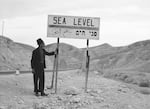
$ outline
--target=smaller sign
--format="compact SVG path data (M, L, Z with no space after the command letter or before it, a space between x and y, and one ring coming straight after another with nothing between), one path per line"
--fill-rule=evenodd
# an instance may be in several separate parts
M87 17L71 16L63 16L53 15L49 15L48 17L48 21L47 36L50 37L54 37L67 38L84 39L93 39L98 40L99 38L99 28L100 18L94 17L95 18L91 17Z

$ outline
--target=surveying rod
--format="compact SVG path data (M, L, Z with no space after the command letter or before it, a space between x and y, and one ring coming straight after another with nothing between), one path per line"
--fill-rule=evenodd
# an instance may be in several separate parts
M89 39L87 39L87 43L86 56L86 72L85 85L85 92L87 92L87 87L88 81L89 67L89 62L90 58L88 50L89 48Z
M57 38L57 48L56 61L56 71L55 84L55 93L57 93L57 84L58 72L58 64L59 52L59 38Z
M51 85L50 89L52 89L54 84L54 80L56 68L56 53L54 56L53 68L53 72L52 77Z

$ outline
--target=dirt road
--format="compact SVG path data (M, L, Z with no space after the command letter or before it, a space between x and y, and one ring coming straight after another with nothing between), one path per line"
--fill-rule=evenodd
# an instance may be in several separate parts
M150 95L147 95L141 94L128 87L124 84L120 82L104 78L97 75L93 75L91 74L89 75L88 88L88 93L84 93L85 77L84 73L78 73L77 69L72 71L60 72L59 71L58 80L58 93L54 95L54 90L50 90L46 89L46 93L50 93L48 97L36 97L33 92L33 82L32 73L27 74L13 75L4 75L0 76L0 109L150 109ZM51 78L51 73L49 72L50 73L46 73L46 87L50 86Z

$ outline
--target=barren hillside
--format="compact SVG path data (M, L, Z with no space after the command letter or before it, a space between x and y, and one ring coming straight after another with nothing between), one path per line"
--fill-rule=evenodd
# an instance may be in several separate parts
M83 51L80 49L68 44L62 43L60 43L59 48L59 69L64 69L71 68L75 69L76 68L81 68L82 63L84 56ZM46 46L47 51L53 51L55 50L57 45L55 44L51 44ZM53 56L51 57L50 58L50 59L52 63L54 58ZM48 60L48 59L45 59L47 60ZM47 57L48 58L50 57ZM48 61L47 62L48 64Z
M150 40L147 40L143 41L137 42L127 46L118 47L114 47L108 44L103 44L95 47L91 47L89 50L90 58L90 70L93 71L97 71L99 75L102 75L106 77L115 79L123 81L129 83L136 84L143 87L150 87ZM34 48L28 45L17 43L8 38L0 36L0 66L0 70L14 70L18 69L23 70L29 70L30 68L30 63L31 55L32 51ZM60 69L69 69L67 68L76 69L82 69L82 71L85 71L85 50L87 49L80 49L70 45L64 43L60 43L59 68ZM53 64L54 56L50 56L52 57L46 57L46 59L47 69L51 69L53 68ZM46 46L47 51L54 51L56 48L56 44L51 44Z
M22 70L26 70L30 69L30 63L31 53L34 48L30 46L18 43L17 43L6 37L0 36L0 70L14 70L18 69Z
M29 70L30 68L30 63L32 51L36 48L33 47L28 45L15 42L12 40L6 37L0 36L0 70L17 70L15 69L24 70ZM83 59L84 56L83 55L82 50L67 44L61 43L60 44L59 66L60 69L75 68L79 68L81 67L81 63ZM47 69L52 69L53 64L54 56L53 56L48 57L47 55L46 59ZM47 51L54 51L56 48L56 44L51 44L46 46Z
M50 95L47 97L35 97L33 93L33 82L31 73L27 74L15 75L0 75L0 108L5 109L15 109L17 108L22 109L26 109L30 108L33 109L40 108L47 109L51 108L56 109L60 108L69 109L73 109L77 108L82 109L139 109L149 109L150 107L149 102L150 98L149 93L150 95L150 41L148 40L134 43L130 45L122 47L113 47L109 44L105 44L98 46L89 48L90 60L90 66L88 86L88 93L84 93L85 77L85 48L81 49L75 47L64 43L60 43L59 69L65 69L69 68L80 69L82 70L75 70L69 71L59 72L58 79L58 94L53 94L54 90L44 90ZM9 70L13 70L17 69L22 70L30 70L30 65L31 53L34 48L28 45L17 43L8 38L0 36L0 70ZM52 69L54 56L46 57L46 63L48 69ZM51 81L51 72L46 72L46 86L49 86ZM47 51L54 51L56 48L56 44L51 44L46 46Z
M91 64L91 70L95 70L100 72L98 73L103 75L103 76L119 80L129 83L137 84L138 85L144 87L150 87L150 46L150 41L148 40L144 41L142 41L134 43L128 46L122 47L113 47L106 45L95 47L91 48L91 57L92 55Z

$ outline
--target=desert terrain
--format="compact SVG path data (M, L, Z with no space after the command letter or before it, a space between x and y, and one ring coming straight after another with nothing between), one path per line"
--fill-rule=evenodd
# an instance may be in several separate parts
M46 73L46 77L45 91L50 95L47 97L36 97L33 92L33 79L31 71L30 63L32 51L36 48L29 45L19 43L12 40L6 37L0 36L0 109L150 109L150 66L150 40L140 41L126 46L118 47L114 47L108 44L104 44L94 47L89 47L90 63L89 78L88 85L88 89L87 93L84 92L85 88L85 60L86 48L77 48L73 46L64 43L60 43L59 67L58 78L58 90L57 94L54 94L54 89L50 90L46 88L50 86L52 73L50 70L52 70L54 57L46 57L46 62L47 66ZM50 44L45 46L47 51L52 51L56 49L56 44ZM20 74L16 74L16 70L20 71Z
M72 70L68 71L62 71L58 73L58 89L57 94L54 93L54 89L45 89L45 92L49 94L49 96L45 97L36 97L33 92L33 84L32 73L23 74L15 75L17 74L5 75L0 76L0 109L149 109L150 107L150 95L147 95L139 93L129 86L121 82L105 78L96 74L93 75L91 71L90 74L88 84L88 88L87 93L84 92L85 78L85 74L80 72L79 70ZM51 84L51 72L47 72L46 75L46 87L49 87Z

